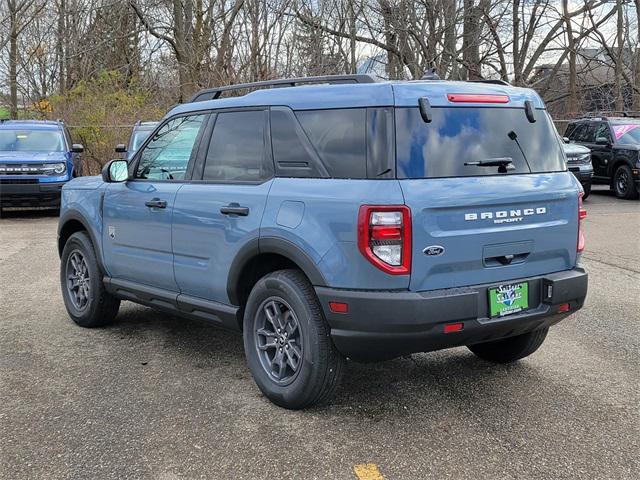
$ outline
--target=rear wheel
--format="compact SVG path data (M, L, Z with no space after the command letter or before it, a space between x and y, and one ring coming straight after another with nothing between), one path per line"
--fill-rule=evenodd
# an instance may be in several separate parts
M624 199L634 199L638 198L638 192L635 186L631 170L628 165L621 165L615 170L613 186L617 197Z
M120 305L120 301L108 293L104 288L102 276L91 240L85 232L77 232L70 236L64 247L61 259L60 279L64 302L68 313L75 323L83 327L99 327L111 322L117 314Z
M335 348L329 334L329 329L312 286L302 272L295 270L281 270L269 274L260 279L252 289L245 309L243 327L245 352L249 368L259 388L273 403L288 409L301 409L328 400L335 390L343 371L345 359Z
M527 357L536 351L543 344L548 332L548 328L544 328L538 330L512 337L495 341L472 345L468 345L469 350L479 357L490 362L501 363L509 363Z

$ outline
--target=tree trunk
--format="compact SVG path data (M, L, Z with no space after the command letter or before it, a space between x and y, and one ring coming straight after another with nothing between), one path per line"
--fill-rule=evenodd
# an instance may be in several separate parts
M59 0L58 5L58 20L57 29L56 52L58 63L58 90L60 94L64 94L66 87L66 78L65 71L66 66L65 49L64 47L65 43L65 34L66 30L65 23L66 0Z
M513 58L514 80L515 85L521 85L521 73L520 50L520 18L519 14L520 0L514 0L512 10L513 18L512 27L513 49Z
M568 4L568 0L563 0L562 3L563 14L565 18L567 38L567 47L569 51L568 56L569 67L568 90L568 96L566 104L566 111L569 113L574 113L578 110L577 87L577 76L576 67L577 55L575 41L573 34L572 21L568 15L569 9Z
M632 77L636 86L640 86L640 0L635 0L636 14L638 25L636 26L637 34L637 39L635 52L634 56L635 60L635 65L634 72ZM634 90L633 95L633 110L640 113L640 92Z
M467 80L475 80L482 79L480 64L479 45L479 36L478 34L480 26L479 10L475 4L475 0L464 0L463 6L464 10L463 35L463 62L465 66L466 72L465 76Z
M17 46L18 37L17 10L15 1L8 1L9 13L9 77L10 99L10 117L13 119L17 119L18 113L17 82L18 44Z
M622 0L617 0L616 4L618 8L617 17L617 49L615 61L615 83L614 88L615 106L615 110L622 111L624 110L624 101L622 81L623 56L624 54L624 12L622 4Z

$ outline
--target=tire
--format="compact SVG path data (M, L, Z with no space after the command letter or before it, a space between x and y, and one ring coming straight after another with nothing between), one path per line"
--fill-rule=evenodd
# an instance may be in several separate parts
M345 359L336 349L330 337L330 330L312 286L304 274L297 270L280 270L263 276L254 286L249 296L245 310L243 324L244 347L248 365L254 379L263 394L276 405L289 409L301 409L327 401L337 388L344 369ZM278 330L277 325L286 327Z
M106 291L103 284L103 274L97 262L94 248L89 236L84 232L77 232L70 236L65 245L61 256L60 279L63 299L68 313L74 322L80 326L90 328L103 326L113 321L118 312L120 301Z
M621 165L616 170L614 174L613 184L613 188L617 197L622 199L626 199L630 200L638 198L638 192L635 186L631 170L628 165Z
M583 200L586 200L588 196L589 196L591 192L592 184L593 183L590 182L583 184L583 189L584 191L583 196Z
M508 363L516 361L526 357L535 352L543 344L548 332L548 328L545 328L500 340L472 345L467 346L474 354L484 360L496 363Z

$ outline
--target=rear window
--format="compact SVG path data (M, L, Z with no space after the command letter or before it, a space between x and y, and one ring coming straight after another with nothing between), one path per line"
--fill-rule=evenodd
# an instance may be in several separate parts
M491 162L511 160L507 174L554 172L566 170L563 154L553 125L545 110L536 110L536 123L529 123L523 108L459 107L432 108L432 123L423 122L418 108L396 108L397 178L429 178L475 176L503 174L498 172L499 166L464 165L470 162Z
M57 130L29 130L7 129L0 129L0 151L22 151L45 152L60 152L64 151L64 138L62 132Z

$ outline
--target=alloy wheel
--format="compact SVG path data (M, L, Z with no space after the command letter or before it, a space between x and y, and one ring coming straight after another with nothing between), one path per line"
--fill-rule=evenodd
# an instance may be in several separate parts
M81 311L87 307L90 299L91 285L88 267L84 255L78 250L72 251L67 260L66 270L67 282L67 289L69 297L75 308Z
M279 297L271 297L263 301L256 314L255 323L255 347L262 366L272 380L279 384L287 384L292 382L300 371L303 359L303 352L302 333L297 316L289 304L283 299Z

